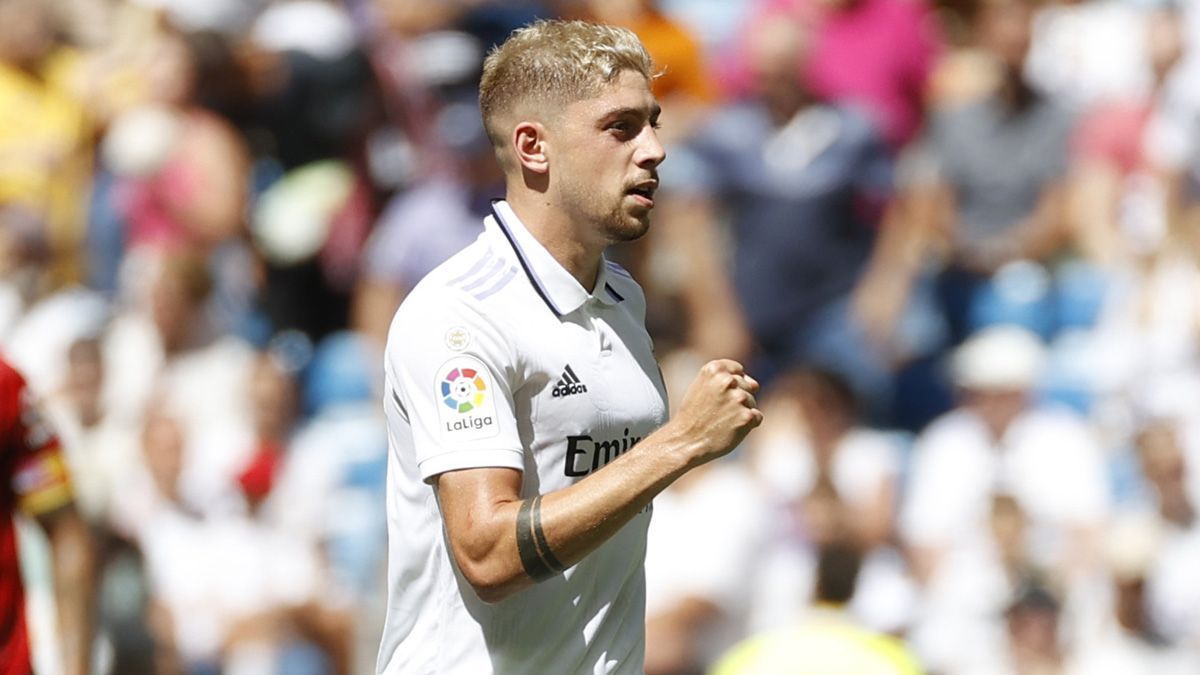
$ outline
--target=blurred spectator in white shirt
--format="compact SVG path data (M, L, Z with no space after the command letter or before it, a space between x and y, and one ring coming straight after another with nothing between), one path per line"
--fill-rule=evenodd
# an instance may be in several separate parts
M1164 542L1164 529L1152 514L1130 514L1115 519L1109 529L1104 546L1105 568L1101 587L1094 590L1093 597L1100 601L1085 619L1093 624L1091 631L1080 636L1071 672L1081 675L1181 675L1200 671L1198 655L1170 644L1155 624L1147 596L1148 584Z
M991 500L987 529L973 533L946 555L926 584L921 597L921 606L908 637L930 671L950 673L972 672L1004 659L1005 644L1003 618L1005 608L1030 570L1027 518L1011 495L997 494Z
M209 300L213 282L204 258L188 252L170 252L144 259L145 266L128 268L141 297L114 320L104 339L104 368L114 376L106 379L104 403L120 423L139 428L149 405L164 405L183 427L185 450L181 488L193 503L209 510L228 506L227 494L235 473L252 451L253 433L247 387L254 363L254 350L245 340L215 330Z
M772 534L756 581L751 626L755 630L778 628L795 618L798 608L806 604L816 565L816 550L825 538L820 520L833 519L831 528L863 551L863 570L850 609L857 619L876 630L899 631L906 625L912 610L913 590L900 556L892 547L903 445L896 436L861 425L857 401L845 380L830 372L810 369L792 372L776 380L763 402L766 422L756 435L750 460L758 481L765 486L774 512Z
M761 558L768 524L768 512L757 483L739 458L731 458L692 472L655 498L646 558L646 651L645 670L648 675L703 673L721 654L745 634L751 589L756 575L748 573ZM670 392L682 391L695 367L696 356L685 352L676 352L663 358L665 380Z
M1044 361L1043 346L1030 332L1011 326L994 326L975 335L956 352L953 365L954 378L962 393L964 403L929 426L917 440L901 521L901 533L912 550L918 576L929 579L946 555L976 532L985 531L991 500L995 494L1011 494L1029 519L1033 562L1063 572L1084 567L1094 551L1095 537L1104 523L1109 503L1103 455L1093 433L1086 424L1068 409L1035 406L1032 395Z
M138 454L138 435L114 420L104 403L102 394L109 375L104 368L101 339L92 335L72 342L66 357L67 371L63 382L47 400L47 410L64 440L64 449L72 471L76 500L81 512L93 526L105 531L112 527L112 506L129 479L129 475L140 467L142 460Z
M1162 531L1161 546L1155 551L1146 580L1146 592L1152 625L1168 641L1182 645L1194 651L1200 648L1200 588L1196 581L1196 570L1200 568L1200 529L1197 525L1195 496L1187 482L1191 461L1182 444L1178 428L1169 421L1157 421L1148 425L1136 439L1142 473L1147 483L1147 497Z

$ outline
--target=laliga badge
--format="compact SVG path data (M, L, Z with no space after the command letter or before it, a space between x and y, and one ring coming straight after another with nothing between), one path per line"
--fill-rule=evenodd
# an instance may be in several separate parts
M494 379L489 370L478 360L469 356L458 356L448 361L438 369L437 380L434 384L437 397L442 402L438 406L440 427L439 431L448 439L459 440L474 440L492 437L499 433L495 402L496 391L493 386Z
M464 328L460 326L455 326L448 330L444 338L445 344L450 350L458 352L464 350L470 345L471 339L470 333Z

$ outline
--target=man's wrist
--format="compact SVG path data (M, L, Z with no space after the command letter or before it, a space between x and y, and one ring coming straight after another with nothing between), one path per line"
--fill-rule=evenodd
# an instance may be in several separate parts
M672 480L692 469L704 463L705 451L703 440L696 434L690 433L673 419L660 429L659 438L655 439L662 447L656 454L668 463L668 474Z

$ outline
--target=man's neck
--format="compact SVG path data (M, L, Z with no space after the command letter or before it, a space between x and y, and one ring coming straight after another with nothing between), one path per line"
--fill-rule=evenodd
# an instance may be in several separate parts
M571 218L550 202L544 193L514 193L510 191L507 202L522 223L533 236L551 255L562 266L590 293L594 289L605 246L592 244L588 239L589 232L581 232L579 223L573 222Z

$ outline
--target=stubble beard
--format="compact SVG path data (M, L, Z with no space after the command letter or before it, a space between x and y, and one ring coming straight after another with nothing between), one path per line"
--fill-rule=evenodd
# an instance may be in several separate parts
M598 193L587 186L574 185L569 192L574 196L570 210L579 218L592 221L597 227L598 233L610 244L630 242L642 238L650 227L649 210L637 205L632 213L626 202L628 195L623 192L619 193L607 208L603 202L613 198Z
M622 243L638 240L646 234L650 226L650 214L648 209L637 207L641 215L633 215L627 208L625 202L627 197L623 195L617 205L602 222L602 231L611 244Z

